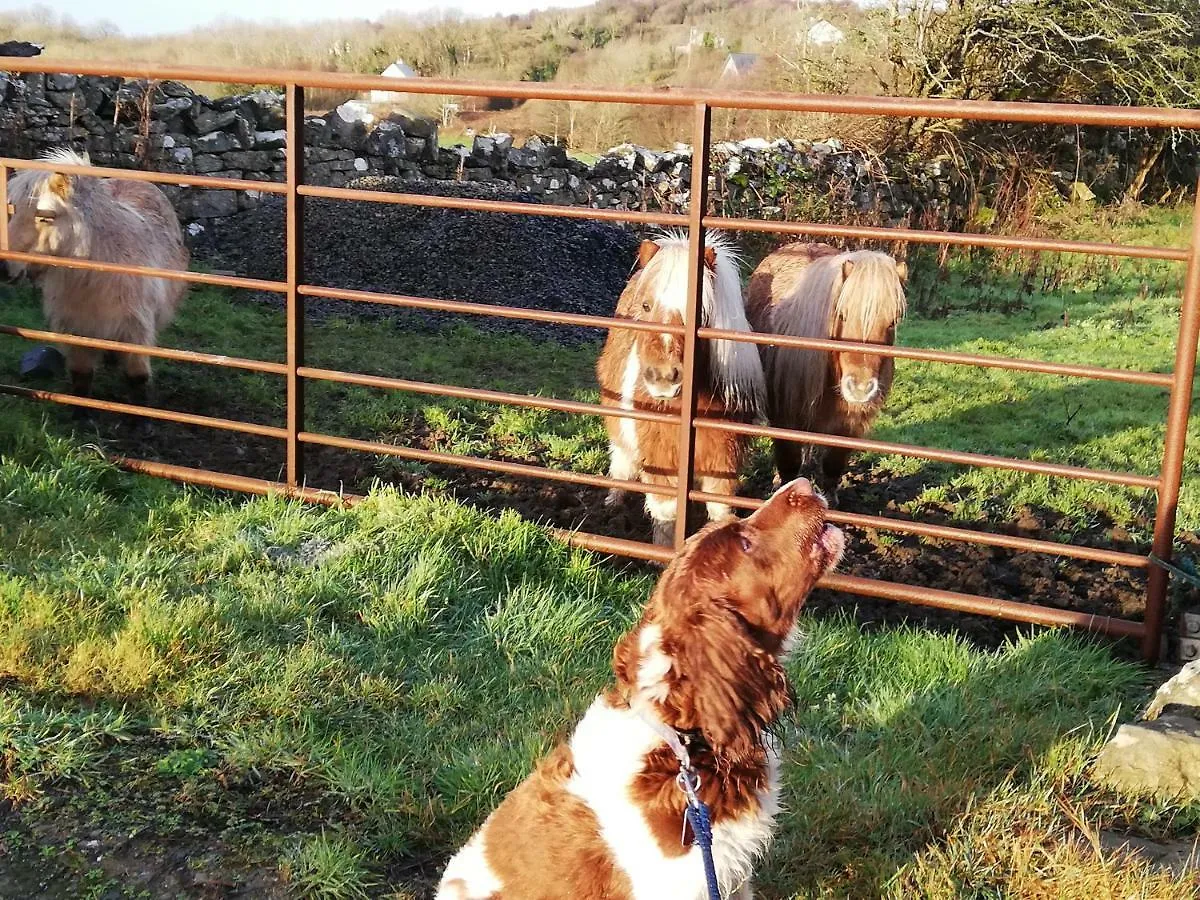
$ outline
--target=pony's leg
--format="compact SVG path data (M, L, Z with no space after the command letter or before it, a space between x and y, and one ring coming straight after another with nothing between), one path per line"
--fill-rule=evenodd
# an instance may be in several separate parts
M141 406L149 406L151 398L150 388L152 372L150 358L145 355L133 353L121 354L121 362L125 377L130 404ZM154 425L152 420L136 415L131 415L129 421L130 428L136 436L149 437L154 433ZM152 331L147 330L134 333L126 338L129 342L150 345L154 344L154 335Z
M792 441L773 440L773 445L775 461L781 484L786 484L799 476L803 467L808 460L808 449L805 445Z
M636 480L639 474L639 469L634 452L618 441L611 441L610 446L610 456L609 477L622 480ZM613 508L619 507L625 503L628 492L619 488L611 488L608 492L605 501L606 506Z
M665 546L673 546L677 514L677 498L672 495L666 495L646 494L645 505L646 510L652 521L654 543Z
M66 353L67 367L73 393L79 396L87 397L91 395L93 376L101 357L100 352L90 348L72 346L67 348Z
M836 504L840 482L846 470L848 461L851 451L845 448L833 447L826 447L822 462L821 487L826 498L830 504Z
M133 403L141 405L147 401L149 393L149 386L152 372L149 356L137 354L123 354L123 369Z
M729 495L736 495L738 484L735 480L709 476L703 476L699 479L700 489L706 493ZM709 522L719 521L734 515L732 507L725 503L719 502L707 502L706 507Z

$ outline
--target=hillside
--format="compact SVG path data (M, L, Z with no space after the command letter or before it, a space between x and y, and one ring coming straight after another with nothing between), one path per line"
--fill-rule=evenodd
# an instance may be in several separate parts
M633 0L605 0L589 7L469 20L451 12L438 17L391 16L378 21L345 21L290 27L233 22L185 34L140 38L122 36L120 24L83 28L49 12L0 14L0 36L18 36L46 44L45 57L67 59L121 59L163 63L206 64L217 58L232 66L376 73L401 58L420 75L471 80L533 81L614 85L726 85L730 87L878 91L882 82L870 61L884 59L889 15L884 9L865 11L852 3L813 4L803 8L785 0L672 0L663 4ZM604 148L624 137L657 146L668 146L685 134L684 120L661 115L637 117L628 110L573 104L533 103L507 110L505 103L464 100L457 129L503 128L521 136L534 130L573 139L577 146ZM842 42L818 47L807 38L810 28L825 21L841 32ZM730 53L753 54L755 62L739 74L720 77ZM406 105L420 112L437 113L446 97L411 97ZM347 98L344 94L309 92L313 107L329 107ZM234 91L241 86L222 85L215 92ZM773 130L767 121L756 124L761 132Z

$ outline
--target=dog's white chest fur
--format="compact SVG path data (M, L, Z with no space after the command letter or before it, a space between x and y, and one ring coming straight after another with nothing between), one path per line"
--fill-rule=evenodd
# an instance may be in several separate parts
M586 803L598 818L602 836L618 866L630 877L635 900L667 897L702 900L707 897L703 865L699 848L694 846L684 855L665 858L641 810L630 798L634 777L642 770L646 754L664 743L643 720L629 710L614 709L601 697L596 700L578 726L570 743L576 771L566 788ZM713 829L713 856L723 895L729 896L751 876L754 863L768 847L778 809L778 760L775 751L769 750L768 788L759 795L758 807L736 820L717 823Z
M682 856L664 857L640 807L632 799L633 780L643 770L647 754L664 743L647 723L630 710L612 708L602 696L597 698L581 721L570 742L575 771L564 788L585 803L598 820L600 835L616 866L628 876L634 900L705 900L708 896L700 849L694 846ZM713 826L713 857L722 895L733 900L748 900L752 896L749 883L754 864L768 847L779 806L778 753L768 742L767 788L758 794L758 805L736 820L719 822ZM438 895L439 900L480 900L504 893L504 885L487 861L486 851L491 817L448 864ZM527 838L536 841L536 833Z

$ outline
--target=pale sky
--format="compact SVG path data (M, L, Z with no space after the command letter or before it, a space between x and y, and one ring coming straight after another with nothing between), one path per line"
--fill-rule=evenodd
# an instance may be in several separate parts
M266 0L205 0L189 3L178 0L109 0L100 4L94 0L54 0L38 4L7 0L0 0L0 11L16 11L37 5L52 8L55 14L69 18L82 25L106 21L117 25L123 33L137 35L187 30L225 20L235 19L257 21L265 20L303 23L327 19L376 19L389 14L413 14L431 10L456 10L468 16L521 13L534 9L575 7L589 5L595 0L421 0Z

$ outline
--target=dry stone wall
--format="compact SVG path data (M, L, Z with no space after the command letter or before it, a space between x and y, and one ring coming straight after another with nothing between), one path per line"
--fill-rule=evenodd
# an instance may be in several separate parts
M263 90L211 100L176 82L140 82L68 75L0 75L0 154L29 159L61 146L87 151L94 164L257 181L284 180L286 136L282 95ZM361 176L384 175L416 180L487 182L533 196L542 202L603 208L684 211L688 203L692 149L681 144L666 153L629 145L618 146L590 165L568 156L565 148L535 136L518 147L507 134L475 136L471 147L439 148L437 123L395 112L378 117L364 104L351 101L324 115L307 117L304 126L307 182L340 187ZM848 151L836 141L812 144L754 139L714 147L713 193L724 212L808 218L821 211L833 219L868 212L876 222L902 222L933 211L943 223L961 198L960 178L939 162L914 168ZM166 187L183 219L201 224L226 218L258 204L260 193Z

